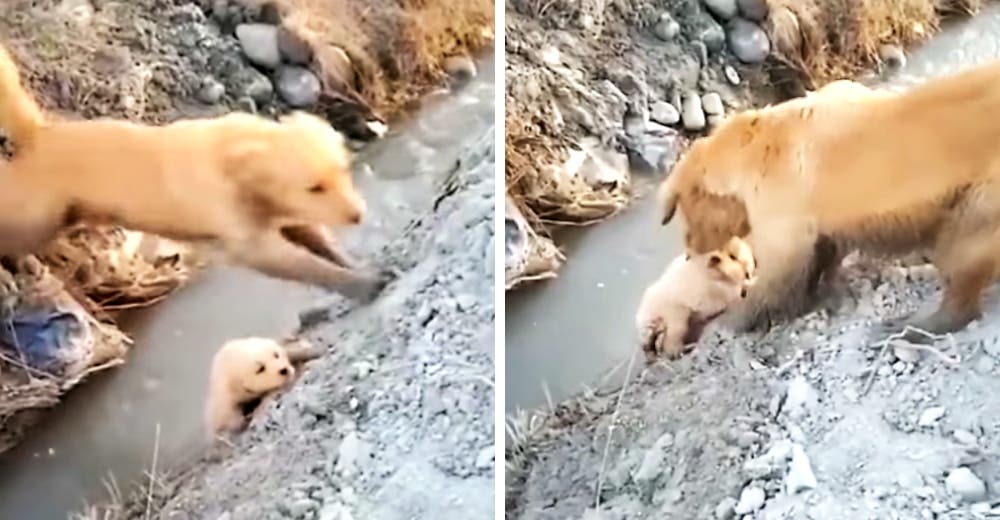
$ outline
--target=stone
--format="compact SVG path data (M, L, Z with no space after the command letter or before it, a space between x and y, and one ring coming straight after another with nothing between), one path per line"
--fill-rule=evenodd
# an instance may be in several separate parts
M641 172L654 175L662 174L670 169L676 161L682 148L680 135L674 130L656 123L649 123L650 130L640 138L632 140L626 144L627 148L627 161L633 172Z
M986 488L984 482L974 473L968 467L959 467L948 474L945 480L946 487L950 493L955 494L965 502L972 503L981 501L985 498L986 492Z
M921 427L927 427L932 426L938 422L944 415L947 410L943 407L932 407L925 410L921 414L918 420L918 425Z
M277 32L277 43L280 54L284 61L291 64L307 66L312 61L313 55L312 46L303 38L297 33L286 27L280 27Z
M697 40L704 44L707 51L713 53L721 52L725 48L726 42L726 33L722 26L717 23L713 20L709 20L697 35Z
M995 369L996 364L992 357L986 356L982 356L975 362L975 370L982 374L988 374L992 373Z
M349 514L344 506L339 503L331 503L323 506L318 513L317 520L344 520L349 517ZM344 517L346 513L348 516Z
M321 87L319 79L308 69L296 66L286 66L281 69L277 76L276 84L279 95L291 106L297 108L309 107L315 105L319 98Z
M213 78L206 78L203 82L201 87L196 94L197 99L201 102L208 105L215 105L222 99L226 91L225 86Z
M638 482L649 482L655 480L664 471L666 464L666 449L672 445L674 440L672 435L668 432L657 439L654 443L647 451L640 466L633 476L634 480Z
M477 74L477 69L473 60L468 55L454 55L444 59L442 66L443 70L452 78L456 81L463 84L475 78Z
M274 91L274 87L269 78L254 68L246 67L223 79L228 92L237 97L248 97L254 100L255 104L265 104L271 101Z
M814 489L817 485L817 481L812 469L807 455L801 445L795 444L792 448L792 455L785 481L786 493L792 495L804 490Z
M748 486L742 490L739 500L734 508L734 512L739 515L746 515L754 512L763 507L766 497L764 490L755 486Z
M657 101L652 104L650 108L650 119L655 122L668 126L676 124L680 121L681 117L679 112L676 107L670 103L665 101Z
M262 24L241 24L236 27L236 34L245 55L250 62L262 67L270 69L275 69L281 65L281 55L278 44L278 28L272 25Z
M767 17L769 13L769 8L766 0L737 0L737 6L740 16L749 20L756 22L763 22Z
M770 53L770 41L765 31L758 25L750 21L739 18L735 18L728 24L727 39L730 48L733 53L740 61L750 64L763 62Z
M714 518L717 520L731 520L735 514L735 509L737 502L733 497L725 497L716 505L714 512Z
M702 96L702 103L704 112L708 115L724 115L724 105L720 94L715 92L708 92Z
M892 342L893 352L896 358L907 363L915 363L921 359L921 352L910 343L902 340L897 340Z
M729 20L736 16L738 11L737 0L703 0L703 3L710 13L723 20Z
M338 449L338 455L335 468L337 472L346 477L352 476L356 470L357 463L363 450L361 441L355 432L350 432L343 439Z
M672 41L679 35L681 28L679 23L668 12L664 12L660 16L653 28L654 33L661 41Z
M726 65L724 68L724 74L726 78L729 83L735 86L740 84L741 79L736 69L730 65Z
M791 416L795 417L803 413L815 403L817 399L816 392L808 382L804 376L799 375L789 381L783 410Z
M755 444L761 442L761 436L757 432L751 431L741 432L737 438L737 445L743 448L750 448Z
M956 441L962 444L970 446L974 446L978 444L978 440L976 436L971 432L967 430L957 429L952 433L952 435Z
M247 96L243 96L236 100L237 110L248 113L253 114L257 113L257 106L255 101L251 98Z
M314 501L307 498L303 498L290 503L287 507L289 515L297 519L305 518L308 514L316 509L318 504Z
M495 447L491 445L482 449L477 456L475 465L479 469L489 469L494 465L495 453Z
M904 51L900 46L891 44L884 44L879 47L879 58L882 64L888 69L892 71L898 70L905 66L906 62L906 57Z
M698 93L693 91L689 91L684 94L682 99L681 118L684 128L691 131L696 131L704 129L706 125L705 115L702 105L702 100Z

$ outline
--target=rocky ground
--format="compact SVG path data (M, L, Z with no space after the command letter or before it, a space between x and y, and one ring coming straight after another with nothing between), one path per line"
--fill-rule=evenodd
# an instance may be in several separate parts
M638 377L622 391L604 390L560 406L543 421L521 427L522 449L508 451L510 518L763 518L858 519L978 518L1000 512L993 497L1000 473L996 442L1000 433L1000 415L991 398L1000 385L996 370L1000 355L997 336L987 317L971 330L935 344L933 351L898 342L875 342L871 330L881 319L917 310L919 302L934 302L937 285L936 273L931 266L852 267L845 305L834 312L818 311L761 335L733 335L718 329L702 339L694 353L677 362L644 367L640 360L631 368Z
M1000 517L997 487L1000 483L1000 410L992 402L999 387L1000 337L995 322L1000 310L996 290L990 295L984 317L964 331L926 348L877 336L878 325L887 318L934 310L940 289L937 271L930 265L849 258L840 305L816 311L760 334L732 334L718 327L705 336L690 356L646 367L640 359L622 368L636 377L623 387L601 388L536 414L512 419L506 460L508 517L528 519L584 518L589 519L663 518L770 519L967 519ZM994 8L901 60L902 70L888 82L897 88L997 58L996 34L1000 13Z

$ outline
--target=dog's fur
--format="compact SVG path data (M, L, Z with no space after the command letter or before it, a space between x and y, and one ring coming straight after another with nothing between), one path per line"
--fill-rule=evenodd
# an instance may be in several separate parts
M649 360L653 360L659 354L664 354L672 359L681 356L685 345L696 342L704 326L745 295L756 279L756 265L753 253L747 243L739 238L732 237L721 250L695 255L686 254L676 257L661 276L645 290L636 317L636 324L640 337L641 345Z
M663 223L669 222L678 207L687 225L686 242L693 251L710 251L733 235L747 237L761 267L760 282L747 299L741 322L750 325L775 310L799 311L811 277L854 247L866 252L898 254L931 247L946 288L938 311L914 325L933 333L957 331L978 315L981 293L1000 273L1000 116L1000 63L946 78L934 80L903 94L874 92L859 85L838 85L826 96L822 90L814 95L732 116L711 135L695 142L660 188L659 199L664 208ZM820 249L834 252L824 259L815 258Z
M212 363L205 409L205 424L209 439L233 434L243 430L249 422L248 417L264 397L288 384L295 376L296 372L289 359L284 347L280 343L266 338L251 337L227 341L214 356Z
M31 95L21 85L15 64L8 53L0 48L0 123L17 146L14 159L0 168L0 254L23 254L37 251L65 226L75 224L113 224L178 240L210 241L220 246L232 260L272 276L320 285L357 298L371 298L384 284L378 275L360 270L337 249L319 225L339 226L359 223L366 205L354 188L350 172L351 157L341 136L322 119L305 113L293 113L276 122L246 114L232 114L216 118L180 121L164 126L147 126L119 120L68 121L46 119Z

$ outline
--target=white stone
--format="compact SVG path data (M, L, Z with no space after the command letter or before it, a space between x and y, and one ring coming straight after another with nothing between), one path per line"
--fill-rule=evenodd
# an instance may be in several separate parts
M744 515L754 512L763 507L766 497L764 490L758 487L752 486L748 486L742 490L739 501L734 508L734 512L739 515Z
M703 110L701 97L696 92L690 91L685 93L682 100L681 117L685 129L695 131L704 129L706 125L706 121L705 114Z
M786 492L789 494L795 494L803 490L814 489L817 485L817 481L809 460L807 455L801 445L796 444L792 446L792 456L785 482L786 486Z
M922 427L928 427L936 424L944 415L947 410L943 407L937 406L939 407L932 407L925 410L921 414L918 420L918 425Z
M984 482L967 467L959 467L948 474L945 480L946 487L948 491L958 496L965 502L978 502L985 498L986 490Z

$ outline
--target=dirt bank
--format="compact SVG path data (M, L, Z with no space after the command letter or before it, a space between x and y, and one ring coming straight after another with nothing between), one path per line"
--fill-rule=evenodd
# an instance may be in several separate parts
M1000 468L997 447L1000 419L992 397L1000 386L997 318L1000 312L997 292L990 295L984 317L965 331L935 343L933 351L874 341L874 327L885 318L933 310L941 291L936 271L931 266L852 260L847 263L842 304L807 315L759 335L738 335L717 329L702 340L693 354L677 362L644 367L639 359L631 368L632 381L623 388L596 388L552 409L511 419L513 443L506 453L509 518L534 519L716 518L905 519L931 518L963 519L996 517ZM906 57L906 65L883 86L897 88L998 58L996 35L1000 24L1000 9L991 5L978 17L948 29ZM603 324L620 330L622 343L634 341L630 320ZM628 371L627 359L615 374ZM638 305L636 300L611 305Z

